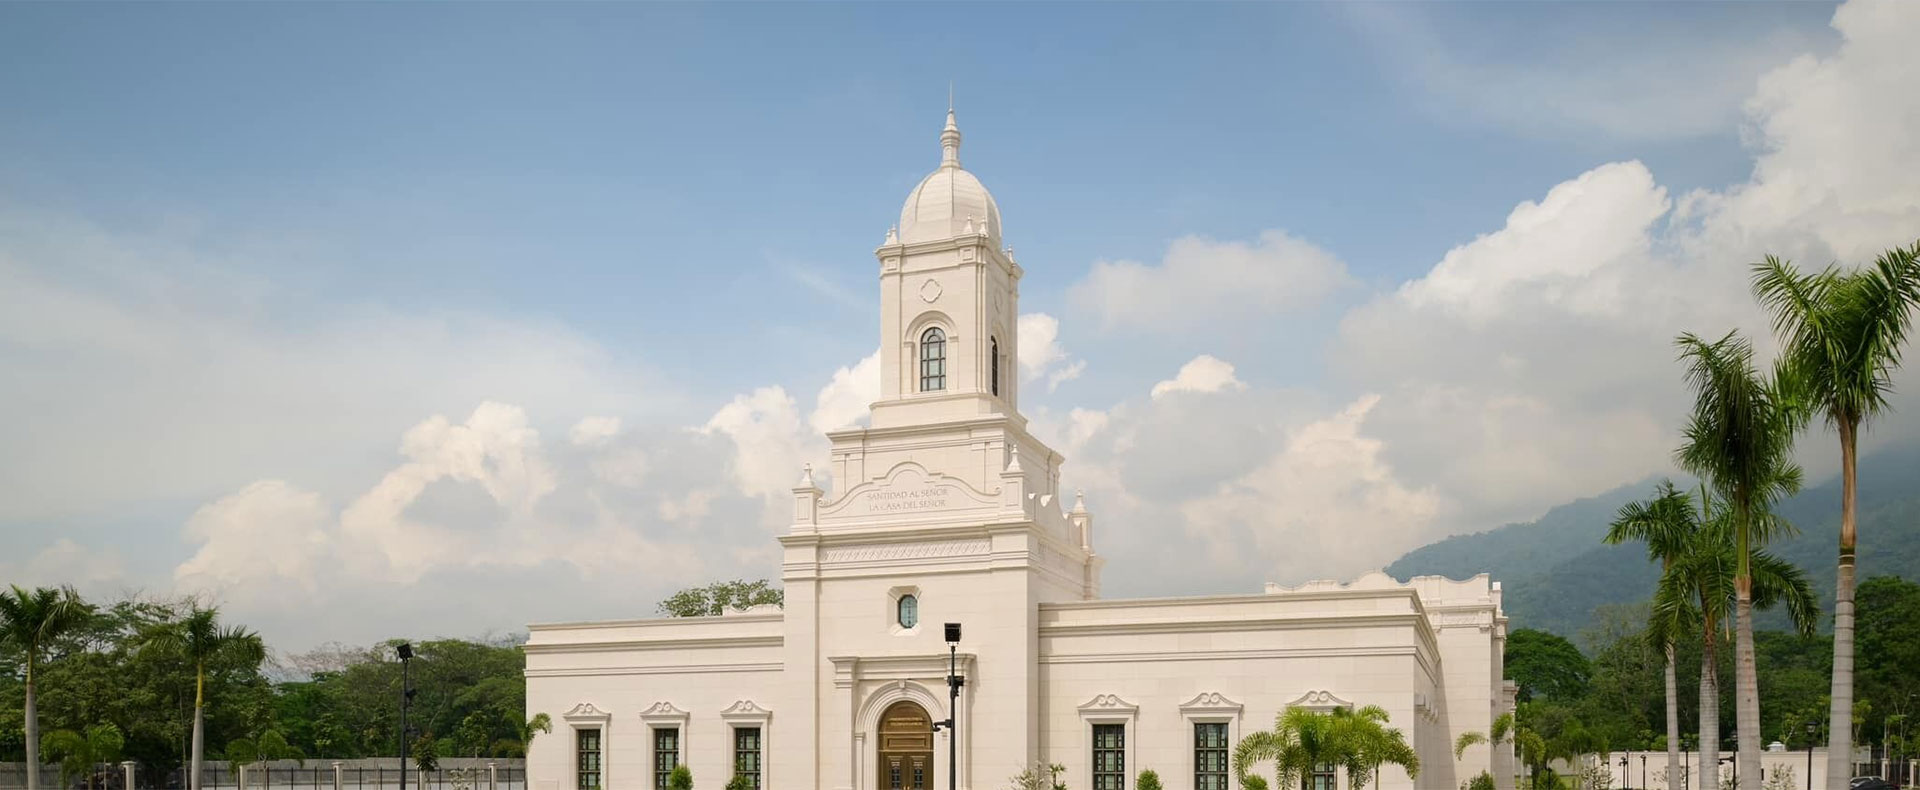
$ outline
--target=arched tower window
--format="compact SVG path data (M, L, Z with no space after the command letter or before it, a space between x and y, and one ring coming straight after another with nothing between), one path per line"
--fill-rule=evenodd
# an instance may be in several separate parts
M990 377L991 395L1000 396L1001 359L997 339L993 337L990 341Z
M944 391L946 382L945 366L946 358L946 337L939 327L931 327L923 333L920 340L920 392Z

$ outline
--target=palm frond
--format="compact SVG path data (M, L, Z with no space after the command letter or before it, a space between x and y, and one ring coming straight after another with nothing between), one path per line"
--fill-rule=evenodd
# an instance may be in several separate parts
M1476 731L1463 732L1455 741L1453 749L1456 760L1461 759L1467 749L1475 745L1487 743L1488 739L1486 734Z

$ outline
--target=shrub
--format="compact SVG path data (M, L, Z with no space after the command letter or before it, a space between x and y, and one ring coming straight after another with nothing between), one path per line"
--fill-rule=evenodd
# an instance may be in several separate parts
M752 784L746 777L736 774L725 784L725 790L752 790Z
M1160 780L1156 772L1150 769L1140 772L1136 781L1136 790L1163 790Z
M1496 786L1494 778L1487 772L1484 771L1467 781L1462 783L1461 790L1496 790Z
M693 778L689 768L683 764L675 766L670 773L668 780L668 786L670 790L694 790Z
M1065 770L1061 764L1036 764L1025 769L1019 774L1010 779L1011 785L1010 790L1068 790L1061 777Z

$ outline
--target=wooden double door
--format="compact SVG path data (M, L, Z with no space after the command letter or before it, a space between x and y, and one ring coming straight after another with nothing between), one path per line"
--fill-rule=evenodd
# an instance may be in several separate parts
M887 708L881 718L877 745L881 786L885 790L932 790L934 784L933 769L933 734L931 717L919 704L909 701L899 701Z

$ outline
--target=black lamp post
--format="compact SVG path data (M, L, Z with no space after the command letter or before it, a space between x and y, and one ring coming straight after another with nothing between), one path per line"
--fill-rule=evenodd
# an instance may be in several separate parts
M1621 783L1624 788L1630 786L1630 778L1628 773L1629 765L1629 758L1627 754L1623 753L1620 762L1622 769Z
M1642 767L1642 781L1641 786L1642 790L1646 790L1649 786L1647 778L1647 755L1641 754L1640 759Z
M400 723L400 790L406 790L407 767L406 762L408 757L409 741L408 711L415 692L410 685L410 660L414 655L410 644L403 642L396 646L396 651L403 667L403 675Z
M947 681L950 692L949 714L947 718L932 724L935 731L945 728L949 734L949 766L950 790L957 790L957 699L965 679L957 674L957 645L961 638L961 623L944 623L944 635L950 649L950 667Z

